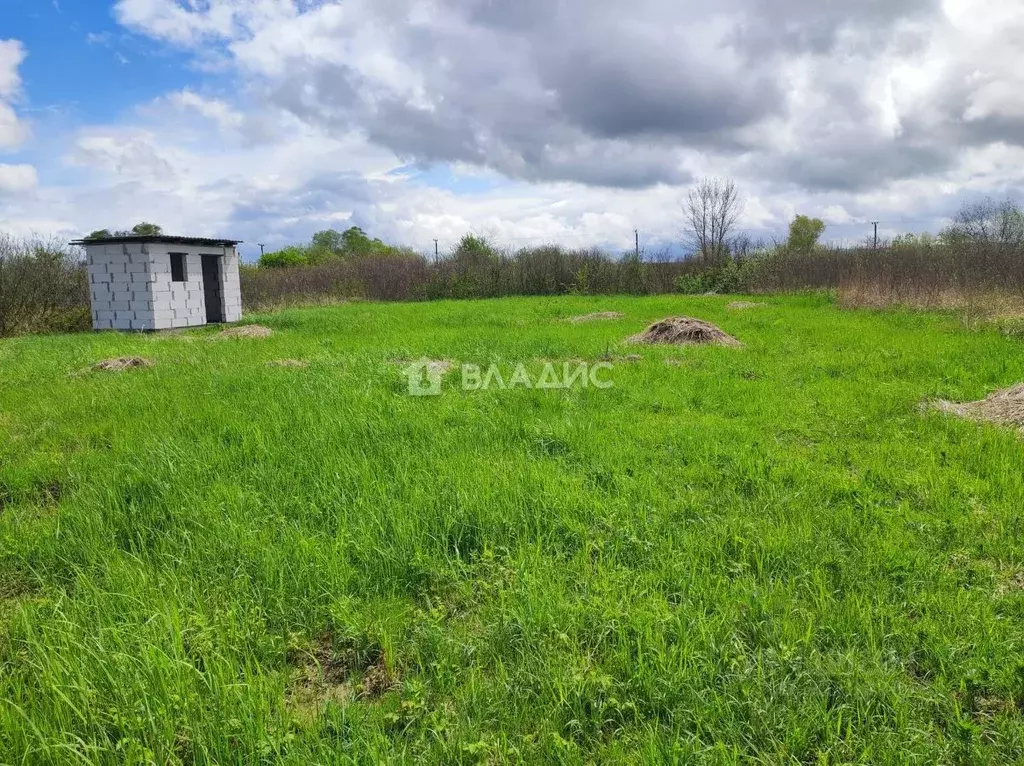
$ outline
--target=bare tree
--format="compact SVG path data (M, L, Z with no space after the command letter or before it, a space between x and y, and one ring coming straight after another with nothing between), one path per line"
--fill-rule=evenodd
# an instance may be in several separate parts
M942 231L941 238L949 244L976 243L986 243L1019 248L1024 246L1024 212L1013 200L997 201L989 198L982 201L965 203L954 217L952 224Z
M729 238L742 212L743 204L736 186L732 179L706 178L690 189L683 204L686 222L688 243L706 260L722 260L729 256Z

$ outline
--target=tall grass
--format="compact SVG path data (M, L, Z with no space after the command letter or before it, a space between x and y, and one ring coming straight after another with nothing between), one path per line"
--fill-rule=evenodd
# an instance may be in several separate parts
M275 332L269 339L207 342L208 330L172 335L87 334L27 338L0 344L0 762L25 764L520 763L1016 763L1024 759L1024 588L1022 445L1014 432L919 412L921 399L973 400L1020 380L1024 346L995 332L966 333L946 314L842 312L818 296L769 297L758 310L731 311L728 298L572 297L345 305L255 315ZM440 398L410 398L398 360L422 357L508 366L523 362L535 378L545 359L601 359L609 350L637 357L614 366L614 389L460 391L454 369ZM674 312L705 317L744 341L744 348L624 347L620 341ZM118 374L81 372L96 360L145 356L154 366ZM622 319L574 325L566 318L613 309ZM281 359L306 360L309 367L273 367Z

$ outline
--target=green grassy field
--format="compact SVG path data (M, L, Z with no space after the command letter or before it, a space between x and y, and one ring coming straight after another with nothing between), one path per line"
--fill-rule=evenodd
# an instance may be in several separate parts
M0 341L0 761L6 763L663 762L992 762L1024 759L1024 443L1015 431L919 411L926 398L975 399L1024 379L1024 344L994 332L966 332L952 315L840 311L822 297L767 298L760 309L728 310L728 298L573 298L342 306L247 317L273 328L274 337L210 342L211 329L176 335L85 334ZM410 398L397 360L420 358L541 368L545 360L597 360L606 355L643 357L615 364L612 389L461 391L457 369L440 398ZM744 342L744 348L625 347L619 342L656 319L678 314L707 318ZM116 373L82 372L100 359L146 356L155 366ZM622 311L620 320L571 325L561 319L596 311ZM309 361L309 367L269 366L282 358Z

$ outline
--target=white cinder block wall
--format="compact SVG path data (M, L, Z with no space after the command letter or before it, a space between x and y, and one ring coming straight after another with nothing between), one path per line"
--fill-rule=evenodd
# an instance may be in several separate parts
M154 329L153 307L151 281L154 277L149 257L142 252L143 245L136 244L87 245L87 260L91 292L93 325L95 329L143 330Z
M136 330L153 330L200 326L208 323L203 280L202 255L220 256L220 282L217 286L221 299L225 322L236 322L242 317L238 254L236 248L154 243L89 244L86 248L91 293L93 325L95 329ZM185 282L172 281L171 253L182 253L185 257Z
M202 264L200 256L188 247L173 245L161 245L150 248L155 278L152 283L155 329L201 326L207 323L202 272ZM185 282L173 282L171 268L171 253L185 254Z
M225 316L225 322L236 322L242 318L242 309L240 283L239 268L240 263L237 248L225 248L225 254L222 260L221 278L222 300Z

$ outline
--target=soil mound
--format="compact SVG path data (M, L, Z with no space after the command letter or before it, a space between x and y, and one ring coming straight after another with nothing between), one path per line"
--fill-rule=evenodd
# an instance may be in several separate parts
M969 419L1016 426L1024 431L1024 382L1013 387L995 392L985 399L976 402L958 403L941 400L932 402L931 407L937 410Z
M594 321L600 321L621 319L625 316L618 312L598 312L585 315L573 317L568 320L572 323L582 323Z
M130 369L150 367L154 364L150 360L140 357L125 357L106 360L91 366L90 370L94 371L111 372L119 372Z
M683 345L706 345L741 346L741 342L726 333L716 326L703 320L686 317L671 317L655 323L642 333L629 339L632 343Z
M272 329L259 325L245 325L226 329L211 337L215 339L250 338L269 338L273 333Z

